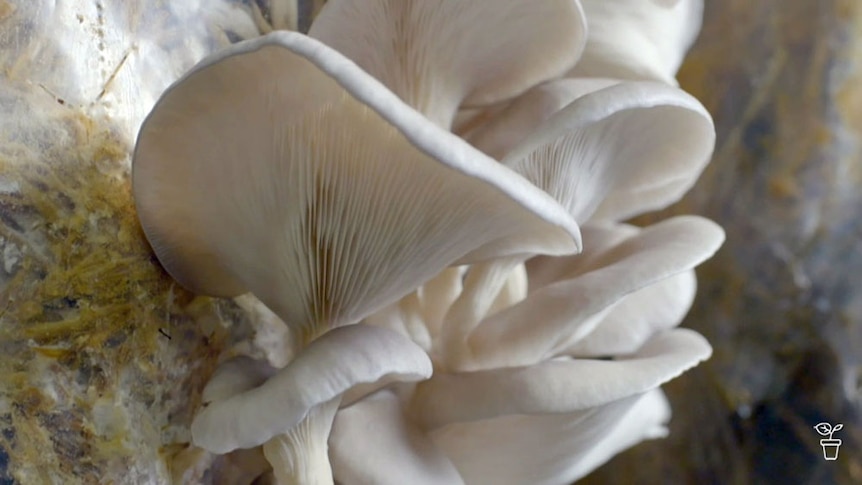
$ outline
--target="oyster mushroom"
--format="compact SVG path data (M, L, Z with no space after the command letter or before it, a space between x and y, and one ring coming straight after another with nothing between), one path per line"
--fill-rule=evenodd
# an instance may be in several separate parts
M715 142L714 126L710 115L698 101L684 91L655 82L628 82L614 79L581 78L557 80L538 86L497 112L485 123L462 135L478 148L498 159L550 193L568 209L580 224L594 218L620 220L666 206L678 200L694 183L708 162Z
M621 80L597 78L567 78L548 82L535 87L508 103L477 112L473 117L467 117L454 131L485 153L496 159L501 160L517 145L538 128L540 124L580 97L621 82Z
M133 191L141 224L160 262L177 281L196 293L229 298L250 291L307 340L329 328L355 322L409 292L447 266L521 253L570 254L579 251L579 228L562 207L536 187L451 134L433 125L344 57L309 37L290 32L278 32L238 44L200 64L166 92L142 126L133 160Z
M521 2L510 0L424 0L420 2L352 0L329 0L312 25L309 34L341 52L383 83L405 101L442 127L449 129L459 106L484 106L507 100L546 80L560 76L572 67L582 51L586 37L584 16L579 2L574 0L547 0L540 2Z
M724 240L723 230L712 222L696 216L679 216L640 230L627 226L615 226L615 232L623 238L621 242L604 247L597 242L593 250L597 256L592 260L566 265L566 261L545 261L542 265L560 268L559 281L533 277L529 280L535 289L521 302L484 319L465 340L469 356L462 364L462 369L478 369L530 365L560 354L571 355L568 348L592 333L607 314L627 296L684 274L713 255ZM628 335L627 350L636 350L659 329L646 323L648 328ZM692 289L686 288L668 299L677 309L680 305L687 309ZM686 311L674 310L660 313L661 317L681 317ZM671 327L679 323L680 318L660 321ZM655 300L646 307L664 305L668 300Z
M691 301L692 268L710 256L724 239L722 230L702 217L678 217L644 229L617 223L590 223L584 227L585 254L527 262L530 290L524 300L485 317L466 339L471 356L460 367L436 360L447 353L431 348L436 374L403 395L398 406L386 404L402 413L382 413L376 401L366 401L347 417L353 424L334 427L331 442L359 440L362 422L389 429L418 429L425 433L422 440L430 440L434 447L400 445L419 456L403 463L437 462L436 454L448 458L466 483L570 483L624 448L643 439L660 436L670 413L658 387L709 356L712 351L703 337L687 329L675 329ZM633 297L647 317L635 327L632 336L617 346L608 340L623 332L602 332L605 324L618 325L611 317ZM336 473L361 475L373 473L358 457L337 461ZM597 334L595 341L616 352L582 354L579 343ZM644 301L641 296L657 296L649 291L675 280L653 300ZM512 295L524 291L515 277ZM653 310L651 306L671 306L669 311ZM428 473L428 467L417 467L416 475ZM436 329L428 328L433 343Z
M485 420L450 424L430 433L431 440L441 453L448 455L466 484L481 484L518 485L526 483L538 485L559 485L573 483L601 465L615 454L643 440L656 438L666 435L665 425L670 416L670 409L662 392L657 389L591 408L559 414L506 415Z
M142 126L133 160L133 192L142 226L160 262L177 281L196 293L230 298L250 291L291 328L294 361L250 394L278 399L288 393L283 386L299 386L303 352L313 351L314 340L332 329L351 324L407 294L449 265L523 253L570 254L581 249L578 225L553 199L518 175L427 120L342 55L311 38L293 32L275 32L255 40L239 43L199 64L165 93ZM211 426L195 425L194 442L216 453L249 446L287 431L284 424L317 429L316 442L280 441L281 456L293 456L283 464L299 476L309 467L320 471L320 430L328 428L338 404L338 393L328 392L329 400L302 401L287 420L263 414L254 421L236 421L242 412L262 405L258 398L237 397L203 410L195 423L208 422L214 413L224 419L235 416L228 435ZM330 364L342 382L352 382L350 366ZM378 347L369 342L356 352L372 352Z
M425 379L431 375L432 367L426 353L408 339L390 330L364 325L351 325L332 330L310 344L287 366L280 370L270 367L267 363L244 357L233 359L221 365L202 393L203 408L195 418L191 429L194 443L212 452L222 453L261 446L279 483L332 483L327 447L332 420L346 393L352 390L355 399L393 382Z
M677 200L691 187L710 158L715 138L712 119L699 102L679 89L652 82L597 83L563 80L549 83L523 99L543 101L536 104L517 101L501 114L489 130L498 129L497 134L482 139L489 142L512 134L512 128L528 125L526 120L538 118L541 123L502 158L502 162L553 196L579 224L595 218L616 220L663 207ZM464 338L487 312L512 270L526 258L512 257L477 264L470 268L464 280L464 290L449 310L441 338L448 343L443 347L453 355L448 360L459 361L465 359Z
M623 220L635 215L664 207L678 200L694 183L710 159L715 141L715 132L711 116L697 100L681 90L658 83L644 82L625 82L608 86L580 96L547 119L502 158L502 162L550 194L566 208L577 222L583 223L592 218Z
M675 75L684 55L699 32L703 8L703 0L584 0L583 4L591 27L584 55L564 77L535 87L512 101L485 108L461 109L457 115L453 130L493 157L500 159L540 123L583 94L625 81L657 81L673 86L677 85Z
M659 239L656 234L649 236L654 242L638 237L640 230L632 226L590 223L585 231L592 249L582 258L533 258L526 265L533 293L541 293L543 288L587 275L603 268L619 267L623 264L631 264L633 272L641 268L642 275L649 274L645 265L651 265L650 270L670 275L663 279L650 278L653 282L645 286L635 282L638 278L621 278L630 289L640 287L600 313L602 317L581 328L580 339L569 339L570 345L560 343L559 350L576 357L592 357L599 358L610 355L626 355L634 352L656 333L671 328L681 322L693 302L697 285L694 269L688 269L708 255L721 240L701 240L705 247L699 249L696 237L699 225L695 219L693 224L667 221L661 231L672 229ZM665 251L662 247L661 239L673 240ZM671 256L672 260L661 264L661 259ZM710 224L704 229L711 231Z

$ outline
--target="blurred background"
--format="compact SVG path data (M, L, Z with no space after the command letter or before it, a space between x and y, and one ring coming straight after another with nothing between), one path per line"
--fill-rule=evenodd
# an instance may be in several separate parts
M666 213L695 213L714 219L727 230L727 242L714 258L698 268L700 289L695 305L684 324L704 334L716 349L712 359L665 386L674 409L669 438L644 443L620 455L585 479L584 483L862 484L860 413L860 358L862 354L862 113L862 2L855 0L726 0L707 2L703 30L679 75L681 86L701 100L715 118L718 139L713 162L689 197ZM826 461L814 425L824 421L845 426L833 436L842 440L837 461Z

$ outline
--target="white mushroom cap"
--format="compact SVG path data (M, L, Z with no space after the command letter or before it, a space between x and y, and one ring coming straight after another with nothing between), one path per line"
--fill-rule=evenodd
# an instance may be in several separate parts
M605 428L597 436L593 435L595 440L591 446L582 448L585 452L576 465L571 465L567 471L567 482L579 479L605 463L617 454L626 449L645 440L668 437L669 432L666 426L671 417L671 406L661 389L655 389L634 398L635 402L626 412L613 421L607 423Z
M492 483L496 485L556 485L570 483L584 476L619 451L645 439L662 436L663 426L670 416L670 409L660 390L655 390L597 407L571 413L543 415L511 415L479 421L455 423L435 431L430 436L441 451L450 457L466 483Z
M496 119L493 128L504 132L490 139L504 139L526 125L525 121L544 117L570 98L575 98L542 123L503 158L502 162L550 194L567 209L575 220L582 224L597 213L596 217L613 220L626 218L645 211L661 208L679 199L694 182L710 158L715 138L711 117L695 99L679 89L653 82L631 82L562 80L548 83L515 102ZM505 263L501 260L472 267L464 279L464 290L447 314L442 346L447 364L463 370L468 364L470 351L463 348L465 338L486 314L509 272L520 261L512 258ZM516 320L533 321L529 316L520 313ZM528 340L546 341L538 334L533 334ZM487 325L498 330L504 327Z
M582 0L589 30L587 45L582 58L566 77L595 77L659 81L676 86L675 76L684 56L696 38L701 28L703 9L703 0Z
M606 250L598 249L600 258L587 268L567 268L567 274L559 281L542 287L541 280L530 283L538 286L525 300L484 320L470 335L467 343L472 352L471 368L529 365L561 354L569 346L591 333L607 313L627 295L683 273L712 256L724 240L724 232L713 222L696 216L680 216L659 223L642 230ZM641 338L638 344L653 334L653 328L649 326L637 335ZM662 305L666 300L657 300L649 305ZM566 269L564 260L557 265Z
M686 329L674 329L654 337L635 353L615 360L593 360L562 357L522 367L504 367L472 372L444 373L437 372L431 379L419 383L412 397L409 413L426 429L433 430L452 423L475 421L509 415L531 415L569 413L607 404L655 389L711 356L711 348L706 340L696 332Z
M507 104L491 107L475 115L473 119L468 119L456 132L482 151L495 159L502 159L516 146L548 119L576 99L588 94L622 82L615 79L591 78L569 78L551 81L535 87Z
M714 127L710 115L697 100L681 90L658 83L644 82L627 82L609 86L579 97L544 122L530 135L508 153L501 161L549 193L566 208L580 224L594 215L598 218L618 220L663 207L678 200L694 183L710 159L715 141Z
M340 54L313 39L291 32L277 32L237 45L205 61L168 89L141 128L133 164L134 195L141 223L159 259L174 278L193 291L215 296L232 296L251 291L290 326L303 326L307 336L321 333L319 327L352 323L402 296L450 264L527 253L570 254L579 250L579 228L561 206L532 184L429 121Z
M477 421L452 423L429 433L422 432L405 416L395 396L385 391L338 412L330 439L330 454L335 477L342 483L378 485L488 483L507 485L569 483L587 474L618 452L643 440L667 435L664 426L670 416L669 406L662 392L658 389L585 410L568 413L541 415L508 415Z
M697 288L697 280L694 270L690 269L629 294L618 302L603 316L592 331L582 338L563 348L560 353L577 357L600 357L610 355L623 355L633 352L656 333L678 326L683 320L694 300Z
M543 81L560 76L573 66L582 51L586 36L584 18L580 3L575 0L544 0L540 2L525 2L510 0L437 0L403 1L329 0L308 33L346 55L391 89L409 104L440 125L449 128L456 111L461 104L472 106L492 104L515 96Z
M386 329L364 325L351 325L332 330L315 340L288 365L264 381L274 371L265 364L243 359L228 362L216 373L204 392L204 406L194 419L191 429L194 444L212 452L223 454L239 448L249 448L261 445L277 435L285 434L300 422L312 408L338 398L356 386L364 385L366 392L372 392L378 387L394 381L415 381L427 378L432 374L431 363L426 353L408 339L395 332Z

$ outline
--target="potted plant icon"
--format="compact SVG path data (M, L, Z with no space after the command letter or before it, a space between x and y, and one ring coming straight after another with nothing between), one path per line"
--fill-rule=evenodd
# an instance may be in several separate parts
M830 437L819 440L823 450L824 460L831 461L837 460L839 450L842 440L840 439L833 439L832 435L843 428L843 424L837 424L833 427L830 423L822 422L813 427L817 432L824 437L828 435Z

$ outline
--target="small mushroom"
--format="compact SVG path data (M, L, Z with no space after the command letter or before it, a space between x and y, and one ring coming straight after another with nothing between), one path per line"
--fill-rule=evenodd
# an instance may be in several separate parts
M571 0L544 0L540 2L521 2L510 0L431 0L413 1L329 0L311 27L309 34L346 55L392 90L408 104L423 113L440 126L449 129L459 106L485 106L509 99L546 80L559 77L573 66L582 51L586 36L584 17L579 2Z
M133 192L142 227L162 265L184 286L197 293L230 298L250 291L307 341L333 327L354 323L410 292L449 265L515 254L570 254L580 250L579 228L563 208L545 193L452 134L432 124L345 57L314 39L292 32L277 32L236 45L202 62L164 94L142 126L133 160Z
M244 357L234 359L221 365L204 390L202 408L193 421L191 430L194 444L214 453L224 454L235 450L261 446L280 483L333 483L327 453L327 443L333 418L346 393L352 390L354 400L394 382L420 380L430 377L432 370L427 354L408 339L393 331L366 325L351 325L331 330L310 344L285 368L278 370L263 362Z

